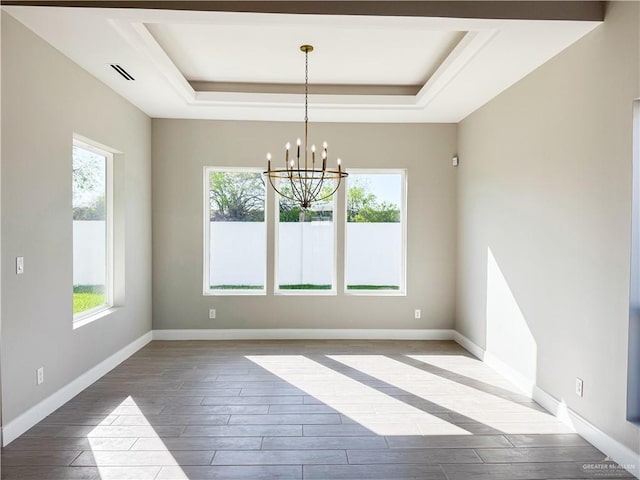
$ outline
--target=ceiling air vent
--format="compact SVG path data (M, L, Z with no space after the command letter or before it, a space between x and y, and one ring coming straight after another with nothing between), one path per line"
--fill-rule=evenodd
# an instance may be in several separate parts
M111 67L123 77L127 80L131 81L135 80L124 68L117 64L110 64Z

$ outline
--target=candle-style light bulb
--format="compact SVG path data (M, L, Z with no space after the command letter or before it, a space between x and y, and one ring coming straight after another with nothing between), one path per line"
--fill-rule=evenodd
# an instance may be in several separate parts
M300 150L301 140L299 137L297 140L297 156L299 159L300 155Z
M338 171L340 172L341 170L341 160L339 157L337 160Z
M290 162L290 167L292 168L294 167L294 163L295 163L293 159L291 159Z
M312 165L316 164L315 163L315 154L316 148L314 143L311 148L312 154Z
M268 161L270 161L272 157L270 153L267 153L266 157Z
M337 158L337 163L339 167L341 164L341 159L339 158Z
M326 149L327 149L328 145L326 141L324 141L323 144L323 148Z

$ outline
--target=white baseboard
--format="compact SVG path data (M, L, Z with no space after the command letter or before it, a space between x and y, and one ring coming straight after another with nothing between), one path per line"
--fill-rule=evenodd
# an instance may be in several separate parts
M479 346L457 331L454 332L453 340L477 358L484 361L485 350Z
M452 340L454 336L454 331L450 329L167 329L163 330L153 330L153 340L283 340L287 339L308 340L318 339L335 340Z
M543 407L597 448L604 453L612 460L625 468L626 470L637 478L640 478L640 454L634 451L612 438L552 396L535 385L533 392L533 399Z
M619 442L615 440L536 385L524 376L481 347L476 344L455 330L453 339L464 348L523 390L544 408L605 454L612 460L622 466L633 475L640 479L640 455Z
M3 436L3 446L7 445L61 406L67 402L150 342L152 338L152 332L148 332L81 375L13 420L5 425L2 430Z

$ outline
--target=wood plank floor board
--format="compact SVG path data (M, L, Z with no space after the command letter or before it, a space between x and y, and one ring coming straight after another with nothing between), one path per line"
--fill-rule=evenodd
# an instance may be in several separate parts
M539 462L535 463L493 464L469 465L458 464L452 465L442 465L448 480L541 480L592 479L613 478L609 475L621 478L634 478L622 469L604 471L600 469L585 468L584 462L575 463L571 462Z
M133 451L142 450L158 451L165 449L171 452L187 450L185 451L212 450L210 451L225 450L260 450L263 442L262 437L166 437L164 438L140 438L135 441L129 449ZM276 437L279 438L290 438L288 437Z
M522 462L526 463L537 462L579 462L579 461L595 463L603 461L605 456L602 452L591 446L556 446L554 447L524 447L505 449L476 449L476 451L485 463L518 463Z
M468 480L573 480L596 478L607 468L607 478L631 478L628 474L551 415L499 375L450 341L153 341L2 450L2 480L278 480Z
M271 465L249 466L244 465L242 466L217 466L199 467L195 466L175 467L162 467L158 475L155 480L185 480L185 478L191 480L207 480L211 479L220 480L302 480L302 466L286 465Z
M161 467L59 467L52 466L23 467L2 467L2 479L5 480L155 480L160 472Z

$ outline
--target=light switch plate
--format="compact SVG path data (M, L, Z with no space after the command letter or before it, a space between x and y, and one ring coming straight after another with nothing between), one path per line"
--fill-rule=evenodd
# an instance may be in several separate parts
M18 274L19 275L24 273L24 257L17 257L16 260L16 274Z
M576 378L575 391L577 396L582 397L583 397L584 392L583 387L583 380L579 378Z

